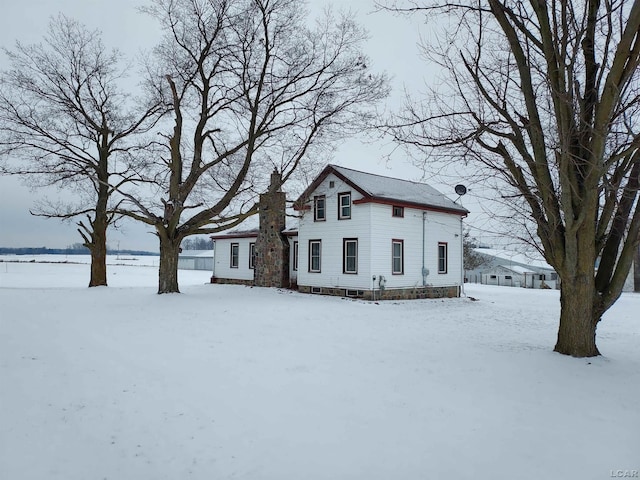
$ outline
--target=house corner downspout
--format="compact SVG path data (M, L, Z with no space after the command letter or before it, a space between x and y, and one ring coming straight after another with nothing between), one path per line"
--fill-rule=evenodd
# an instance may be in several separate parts
M460 240L461 244L460 248L461 254L461 272L460 295L461 297L465 295L464 290L465 270L464 269L464 248L463 225L463 215L460 218Z
M422 282L424 288L427 284L427 272L425 262L425 252L426 246L425 248L426 234L426 222L427 212L423 210L422 221L422 272L421 270L422 276Z

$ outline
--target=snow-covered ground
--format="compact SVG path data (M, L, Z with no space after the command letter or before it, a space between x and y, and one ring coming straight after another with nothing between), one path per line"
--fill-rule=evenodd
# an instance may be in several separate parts
M611 479L640 469L640 294L625 294L606 316L597 333L603 358L571 359L552 353L558 316L558 292L472 285L465 287L470 298L374 303L308 295L279 290L208 284L209 272L180 271L181 295L156 295L157 256L148 262L109 266L109 287L86 289L89 273L87 264L0 262L0 477L4 480L140 480L233 479L270 480L589 479Z

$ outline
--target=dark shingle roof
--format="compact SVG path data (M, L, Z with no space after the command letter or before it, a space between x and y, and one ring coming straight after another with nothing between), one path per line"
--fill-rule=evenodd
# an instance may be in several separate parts
M328 165L323 171L305 191L298 200L298 204L304 203L326 176L333 173L357 190L369 201L393 202L415 206L419 208L428 208L466 215L469 213L467 209L449 199L443 194L428 184L415 182L368 173L334 165Z

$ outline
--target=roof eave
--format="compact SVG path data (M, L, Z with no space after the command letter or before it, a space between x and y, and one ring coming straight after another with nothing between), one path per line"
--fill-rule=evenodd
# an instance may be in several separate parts
M465 218L470 212L462 206L460 209L451 208L423 203L413 202L385 197L373 196L369 196L361 199L354 200L353 204L370 203L386 204L390 205L411 208L415 208L423 210L435 211L459 215Z
M209 237L214 240L242 238L254 238L258 236L258 229L241 232L231 232L222 234L212 235Z

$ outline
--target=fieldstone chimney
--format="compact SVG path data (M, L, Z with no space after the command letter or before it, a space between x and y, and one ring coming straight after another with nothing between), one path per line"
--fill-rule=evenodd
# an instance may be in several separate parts
M255 246L254 280L255 286L272 287L289 287L289 241L282 233L286 226L286 194L281 191L282 179L280 172L274 171L271 175L270 185L267 192L260 195L259 212L259 231Z

